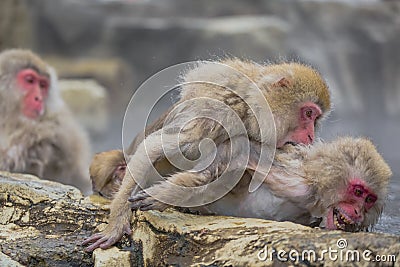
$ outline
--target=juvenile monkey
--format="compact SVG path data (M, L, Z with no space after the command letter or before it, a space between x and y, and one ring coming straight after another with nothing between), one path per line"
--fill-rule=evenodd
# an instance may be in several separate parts
M33 174L43 178L76 186L86 193L90 193L90 183L87 171L90 153L88 138L85 133L75 121L60 95L57 86L57 78L54 70L35 54L27 50L12 49L0 53L0 150L1 154L0 161L0 170Z
M122 150L112 150L98 153L94 156L90 165L89 172L92 184L93 193L98 194L108 199L113 199L120 187L126 171L126 162L124 154ZM145 132L138 134L132 142L130 146L127 150L128 155L132 155L136 151L137 147L143 140L146 134L153 132L162 128L165 118L169 111L164 114L147 128ZM165 176L177 170L166 160L161 160L156 163L156 169Z
M143 142L136 140L128 153L131 157L128 162L129 171L125 175L121 187L111 205L110 221L108 227L101 233L96 234L85 240L83 244L94 243L85 250L91 251L98 247L107 248L119 240L123 234L131 232L129 223L132 212L127 201L132 192L137 193L140 189L133 178L141 182L140 187L148 187L152 176L153 166L161 162L169 161L181 153L186 159L196 163L201 154L199 146L204 138L213 141L216 147L233 137L241 135L240 126L243 125L249 140L261 146L281 147L288 143L295 144L299 143L308 144L312 143L315 137L315 127L330 110L330 95L327 85L318 72L307 66L296 63L285 63L274 65L260 65L253 62L229 59L217 64L210 62L200 63L198 67L188 72L183 78L180 100L168 114L162 116L156 125L149 128L143 136ZM260 156L259 160L273 160L273 151L269 154ZM214 114L222 116L222 122L209 119ZM226 106L217 106L221 102Z
M367 229L376 223L382 211L387 191L391 170L370 141L362 138L350 138L346 137L326 144L320 143L310 146L286 146L282 149L278 149L270 172L263 174L265 178L263 185L253 193L248 192L248 184L257 161L257 144L253 142L247 172L233 190L215 202L201 207L192 207L191 210L214 214L243 217L253 217L283 221L290 221L310 225L321 219L320 227L332 230L358 231ZM219 147L219 156L206 170L197 173L183 172L175 174L168 178L168 182L161 182L141 192L130 198L134 209L148 210L152 209L163 210L169 206L156 200L161 194L165 197L184 198L205 194L203 188L192 189L196 186L202 186L211 181L218 178L216 169L226 169L227 156L234 156L228 163L235 164L246 159L234 155L227 155L231 145L227 142ZM171 183L189 188L189 190L183 190L171 185Z
M106 198L111 199L113 198L116 192L118 192L120 186L124 177L126 168L126 164L124 156L122 150L112 150L96 154L93 159L89 170L90 176L92 183L92 188L93 192L98 194Z

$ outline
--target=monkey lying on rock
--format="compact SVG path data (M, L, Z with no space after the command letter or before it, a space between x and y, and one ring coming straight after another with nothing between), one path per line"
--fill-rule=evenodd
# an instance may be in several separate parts
M188 210L206 214L261 218L282 221L291 221L307 225L316 225L330 230L359 231L365 230L376 223L382 211L386 197L391 171L372 143L368 139L344 137L329 143L318 143L312 146L299 146L286 145L282 148L277 150L273 164L269 173L263 173L265 179L263 185L254 192L250 193L248 189L249 182L255 169L258 148L255 142L251 142L251 151L247 169L242 178L232 191L215 202L199 207L190 207ZM227 163L235 165L240 161L246 161L240 155L229 150L230 146L228 141L218 147L218 156L206 170L197 173L189 172L180 172L167 177L168 182L162 182L154 185L132 196L129 200L133 209L148 210L155 209L161 211L170 206L157 200L161 194L165 198L193 198L207 194L206 188L198 188L219 179L216 174L224 171ZM179 188L170 184L183 186ZM118 151L113 151L114 157ZM103 151L103 156L108 153Z
M255 169L257 154L257 145L252 141L251 154L246 172L234 189L220 199L214 202L201 207L191 207L190 209L201 213L245 217L253 217L283 221L290 221L310 225L318 219L323 219L319 226L331 230L339 229L352 232L366 229L376 223L382 211L387 192L391 170L370 141L362 138L351 138L347 137L328 143L318 143L312 146L295 146L287 145L282 149L278 149L270 173L263 173L265 179L263 185L254 192L249 192L248 187L251 176ZM158 183L132 196L129 200L133 209L149 210L153 209L162 210L170 206L157 200L162 194L164 198L196 198L207 194L207 184L218 179L217 172L225 171L227 163L235 165L240 161L247 160L229 153L230 144L227 142L219 147L218 155L224 155L218 157L206 170L199 172L182 172L169 176L166 181Z
M151 138L167 130L167 137L172 134L183 134L183 142L186 137L197 147L199 139L210 137L207 122L190 125L179 132L169 131L169 126L174 125L174 120L167 120L165 115L146 129L146 133L136 138L128 150L130 172L124 173L124 156L121 151L105 152L99 154L92 163L91 172L93 181L100 180L104 186L109 182L124 180L111 206L110 225L106 230L87 239L84 244L95 242L86 249L90 251L98 247L107 248L119 239L123 233L130 233L130 225L118 224L119 220L125 223L127 194L131 195L129 208L147 210L153 209L162 210L170 206L187 207L191 210L206 214L214 214L271 219L280 221L287 220L308 225L318 225L327 229L339 229L347 231L356 231L363 230L375 224L382 210L391 172L389 168L370 141L364 139L342 138L327 144L320 143L313 146L303 146L295 144L311 144L314 138L314 128L310 129L310 125L314 126L329 109L329 95L327 88L317 74L303 66L291 65L274 66L270 68L246 62L235 61L228 63L250 76L261 89L265 89L278 130L276 147L278 148L270 171L258 167L269 162L260 161L260 152L263 141L256 137L236 135L221 142L216 138L217 154L211 154L212 163L208 165L198 162L201 168L194 166L192 170L177 170L173 168L168 169L168 158L162 154L152 160L154 166L167 180L143 186L144 191L139 188L134 189L137 168L142 168L143 161L141 156L148 156L142 141L151 141L147 149L158 152L157 145L162 149L171 149ZM210 184L216 183L221 187L225 186L220 176L226 171L228 175L237 176L237 166L243 165L243 161L247 165L238 184L225 195L219 195L220 199L205 201L204 205L187 205L201 199L209 199L215 192L206 192L211 188ZM240 110L240 102L234 96L204 88L200 85L191 85L185 95L218 97ZM223 73L217 78L219 72L212 74L216 80L220 79L241 89L246 87L246 83L234 76ZM256 190L249 193L249 185L255 173L263 177L263 184ZM242 116L242 121L248 119L247 128L252 129L251 117ZM198 78L204 75L207 65L200 67ZM139 178L151 181L153 177L145 175ZM185 156L191 156L190 151L182 150ZM196 69L188 75L190 79L196 73ZM102 187L113 196L109 187ZM251 153L245 153L248 145ZM276 94L273 99L271 93Z

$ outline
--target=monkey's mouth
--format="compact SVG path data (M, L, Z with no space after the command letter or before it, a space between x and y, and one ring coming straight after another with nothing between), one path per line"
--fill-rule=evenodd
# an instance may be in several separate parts
M350 218L343 212L336 208L333 208L333 220L334 224L337 228L337 229L349 232L354 232L359 231L359 225Z
M293 141L289 141L284 144L286 145L290 145L295 146L299 143L297 143Z

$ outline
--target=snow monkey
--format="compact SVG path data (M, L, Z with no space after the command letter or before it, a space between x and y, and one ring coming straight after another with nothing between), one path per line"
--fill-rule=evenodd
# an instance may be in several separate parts
M202 62L185 74L181 85L180 100L165 114L134 141L130 148L126 151L129 156L128 167L119 191L111 203L110 222L105 230L86 239L83 244L93 243L86 250L91 251L98 247L108 248L120 239L124 233L131 233L130 220L132 213L128 198L153 181L152 175L153 167L170 161L180 154L194 165L198 162L202 162L202 156L209 154L201 152L204 139L213 142L215 148L231 138L242 134L244 128L249 141L258 144L262 147L281 147L287 144L311 144L315 138L315 129L331 108L329 91L326 83L316 70L300 63L288 63L263 65L237 59L228 59L220 62ZM266 158L272 162L274 151L269 149ZM171 164L178 172L189 168ZM265 152L260 154L259 162L266 160ZM209 118L220 115L221 121L215 120Z
M116 193L119 189L125 174L126 166L126 162L122 150L112 150L110 151L103 152L95 155L90 166L89 172L92 183L92 188L93 192L98 194L103 197L110 199L112 199Z
M89 165L90 153L88 137L74 119L61 97L57 87L57 79L55 71L36 55L30 51L26 50L12 49L0 53L0 150L1 154L0 163L0 170L33 174L45 179L54 180L62 183L76 186L85 193L90 193L90 182L87 169Z
M263 185L256 192L249 193L248 184L255 166L258 152L257 143L252 142L251 155L245 175L232 191L220 199L210 204L200 207L194 207L190 209L203 213L243 217L252 217L282 221L291 221L308 225L314 225L318 221L320 227L332 230L358 231L367 229L376 223L382 211L387 194L387 190L391 171L372 143L368 139L343 137L329 143L317 143L312 146L296 145L298 146L287 145L281 149L278 149L270 172L263 174L265 178ZM130 198L132 208L146 210L154 209L163 210L169 206L154 199L160 194L168 195L175 198L184 197L194 197L192 191L190 195L184 191L171 186L171 183L187 187L201 186L217 178L217 171L225 169L230 145L228 141L219 146L219 155L207 169L201 172L182 172L172 175L167 179L172 183L162 182L148 188L146 192L142 191ZM228 160L231 165L245 160L237 153L233 160Z

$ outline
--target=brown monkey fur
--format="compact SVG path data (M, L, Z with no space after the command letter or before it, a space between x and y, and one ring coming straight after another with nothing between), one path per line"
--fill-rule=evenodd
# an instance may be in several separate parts
M307 103L311 103L321 111L314 121L316 125L330 110L330 94L326 84L317 71L307 66L296 63L285 63L274 65L260 65L250 61L244 61L237 59L229 59L221 62L223 64L244 74L244 76L209 63L200 63L198 67L188 72L183 78L183 83L191 83L182 85L181 99L175 106L188 100L207 97L227 104L242 121L246 129L250 140L262 144L274 144L275 138L271 124L259 126L256 117L250 110L249 105L257 108L259 104L259 97L249 89L256 85L268 102L271 109L276 128L276 144L281 146L288 142L292 142L291 135L299 126L298 114L301 107ZM191 105L179 111L177 116L166 122L161 118L155 127L150 127L143 136L134 141L128 154L130 158L128 164L130 172L126 172L120 189L112 202L111 207L110 221L108 227L101 233L96 234L85 240L84 244L95 242L85 250L90 251L98 247L107 248L119 240L123 234L131 232L129 222L132 213L128 201L129 196L139 190L133 177L145 177L154 164L165 159L164 150L171 152L179 147L172 145L166 145L170 138L174 139L178 133L181 141L179 148L186 158L195 158L199 156L198 145L203 138L210 138L218 145L224 142L228 137L221 125L211 120L200 118L187 123L183 129L175 129L180 122L180 118L190 117L195 118L202 110L214 108L206 104ZM211 83L198 83L198 81L215 82L218 86ZM260 128L268 134L260 136ZM139 139L145 137L146 144ZM216 114L223 110L214 110ZM166 143L161 143L161 134L163 134L162 140ZM267 123L273 122L271 117ZM268 116L268 114L261 114L261 116ZM242 100L238 95L243 96ZM226 87L234 90L225 89Z
M288 145L282 149L278 149L270 172L263 174L265 178L263 185L256 192L249 193L248 187L257 157L256 143L252 141L252 149L247 172L233 190L218 200L205 206L189 208L193 211L198 211L202 213L243 217L253 217L283 221L291 221L308 225L315 225L315 222L322 221L318 226L329 229L339 229L347 231L358 231L367 229L376 223L382 211L387 194L389 179L392 174L389 167L371 142L367 139L346 137L327 143L318 143L313 146L307 146L299 145L295 147ZM133 209L149 210L153 209L164 210L168 205L158 201L154 197L180 198L184 201L188 197L205 197L204 190L190 191L184 190L180 187L171 186L171 183L185 187L192 187L205 185L217 178L217 174L224 170L228 161L232 164L237 164L245 159L239 156L229 160L226 152L231 148L228 140L226 144L220 145L218 155L212 164L205 170L197 173L189 172L180 172L169 177L167 182L161 182L130 198ZM371 193L376 199L374 203L366 203L368 197L353 196L353 186L360 187L361 185Z
M113 150L96 154L93 159L89 170L90 176L92 183L92 189L94 193L97 193L105 198L112 199L115 193L118 191L124 177L126 164L124 156L122 150ZM121 169L122 166L125 169Z
M12 49L0 53L0 126L1 130L0 137L0 149L1 153L0 164L0 170L33 174L46 179L76 186L86 194L90 193L90 182L87 169L89 165L90 153L89 141L86 134L77 123L61 98L57 85L57 78L54 70L35 54L28 50ZM44 112L36 119L29 119L21 113L21 108L23 95L18 88L16 77L19 72L26 69L31 70L42 76L49 79L49 87L48 96L44 102Z

